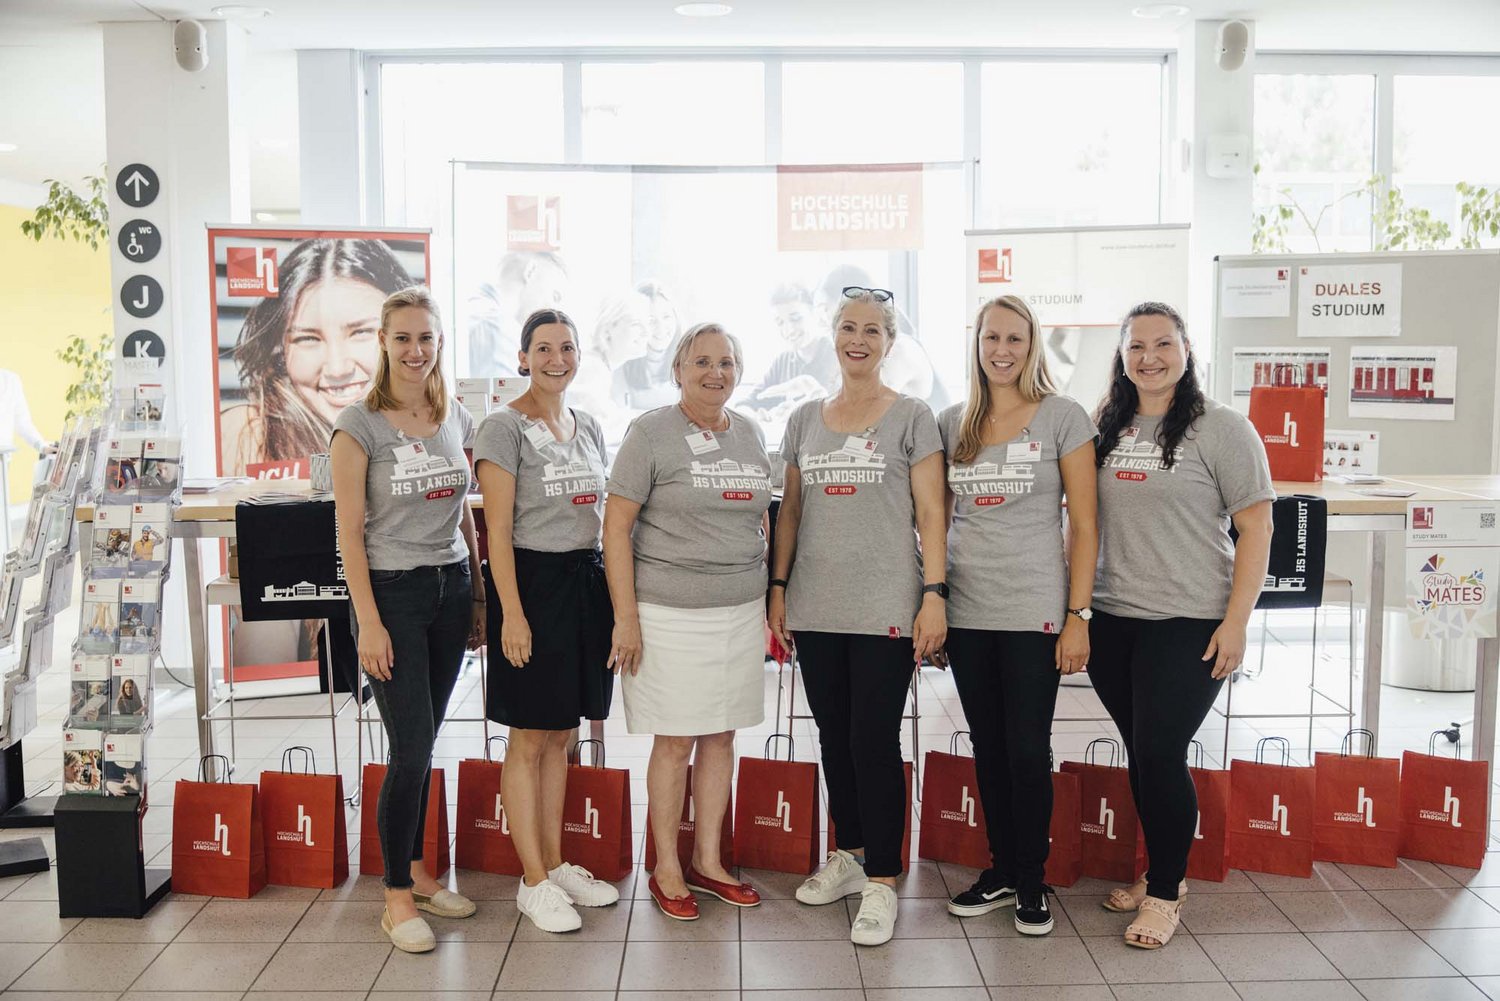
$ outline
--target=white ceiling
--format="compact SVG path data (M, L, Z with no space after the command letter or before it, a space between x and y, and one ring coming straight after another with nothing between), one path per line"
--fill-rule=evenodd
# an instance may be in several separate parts
M295 48L402 49L636 47L963 47L1166 50L1175 47L1183 19L1144 20L1130 14L1138 0L734 0L735 13L719 20L686 18L673 13L673 0L319 0L259 0L275 12L268 18L243 23L250 34L252 106L252 203L260 210L296 205ZM104 146L100 21L212 17L213 0L172 5L141 0L0 0L0 142L17 142L19 151L0 155L0 183L34 185L51 176L73 181L102 162ZM1194 18L1253 17L1259 50L1500 53L1500 0L1187 0Z

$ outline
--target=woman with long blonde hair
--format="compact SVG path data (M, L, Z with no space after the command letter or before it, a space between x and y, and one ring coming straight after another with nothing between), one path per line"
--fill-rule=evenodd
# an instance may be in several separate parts
M947 455L949 626L946 648L970 731L993 862L971 887L950 899L948 911L962 918L1009 906L1015 907L1015 925L1022 934L1045 935L1054 927L1043 881L1051 808L1050 730L1060 677L1083 669L1088 659L1090 606L1097 546L1094 427L1082 405L1054 390L1036 317L1022 299L1008 294L981 305L969 344L968 402L948 408L938 417ZM1067 497L1068 531L1065 551L1062 507Z

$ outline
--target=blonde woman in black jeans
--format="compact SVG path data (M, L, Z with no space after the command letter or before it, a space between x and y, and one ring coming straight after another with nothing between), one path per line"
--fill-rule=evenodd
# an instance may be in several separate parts
M467 505L470 470L463 451L474 430L466 411L451 405L441 373L443 336L435 303L426 288L410 288L392 294L381 307L379 367L370 393L338 416L330 445L340 542L360 664L367 675L389 739L390 761L376 813L384 861L385 905L380 926L399 950L426 953L436 946L433 934L419 910L447 917L467 917L476 911L471 900L441 886L423 867L422 848L432 749L467 648L482 643L484 618L473 517Z

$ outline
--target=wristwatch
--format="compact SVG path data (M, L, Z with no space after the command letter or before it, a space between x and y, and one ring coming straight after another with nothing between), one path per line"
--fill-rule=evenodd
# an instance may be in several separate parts
M1085 622L1091 621L1094 613L1090 607L1085 606L1077 609L1071 608L1067 609L1068 613L1076 616Z
M946 582L939 582L924 585L922 589L922 594L934 593L944 600L948 600L950 591Z

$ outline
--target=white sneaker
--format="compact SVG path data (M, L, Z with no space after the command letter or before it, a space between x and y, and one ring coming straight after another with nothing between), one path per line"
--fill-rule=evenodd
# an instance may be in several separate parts
M870 882L862 892L862 902L852 926L851 940L855 945L876 946L884 944L892 938L897 911L897 894L893 888L882 883Z
M865 889L867 882L863 867L850 853L837 849L829 853L824 865L818 872L811 876L796 890L795 898L804 904L817 905L829 904Z
M516 903L518 910L529 918L538 929L552 933L560 933L578 930L582 925L582 919L573 906L570 895L548 878L534 887L528 887L522 880L518 888Z
M618 890L614 885L596 878L588 869L564 862L548 873L548 880L564 890L577 906L598 907L616 904L621 897Z

